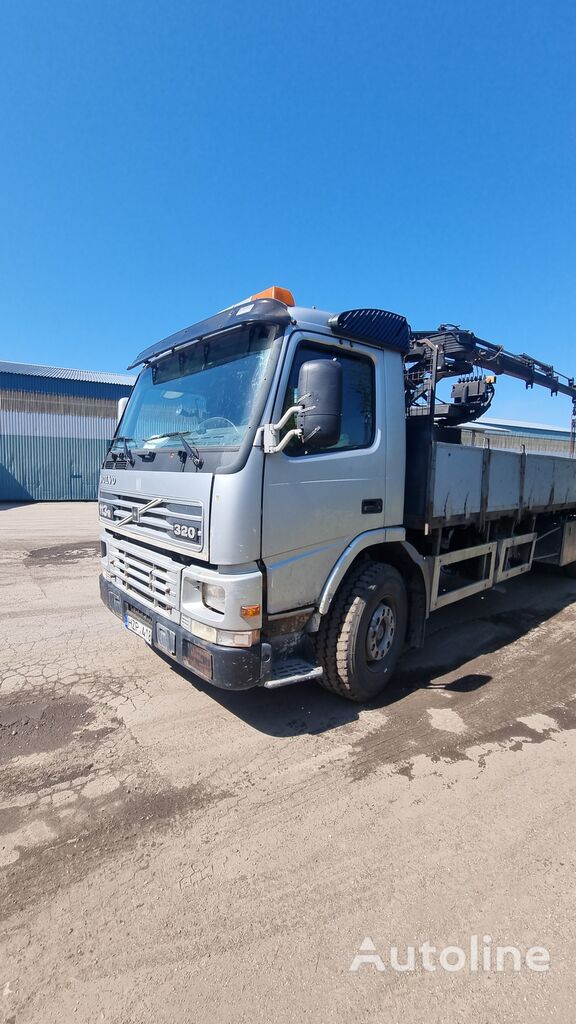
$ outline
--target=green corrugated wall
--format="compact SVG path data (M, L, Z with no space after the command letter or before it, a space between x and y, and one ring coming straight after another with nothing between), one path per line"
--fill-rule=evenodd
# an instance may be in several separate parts
M0 373L0 502L79 500L96 500L99 472L106 448L106 441L114 434L118 400L130 393L130 386L113 384Z

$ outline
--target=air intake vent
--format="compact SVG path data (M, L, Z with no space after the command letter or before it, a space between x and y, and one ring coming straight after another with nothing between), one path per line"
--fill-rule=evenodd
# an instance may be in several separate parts
M410 328L405 317L385 310L367 308L345 311L329 319L329 324L334 333L364 341L404 353L408 352L410 345Z

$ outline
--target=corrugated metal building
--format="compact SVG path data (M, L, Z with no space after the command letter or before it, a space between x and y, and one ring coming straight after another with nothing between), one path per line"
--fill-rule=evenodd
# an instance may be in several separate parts
M523 448L528 452L569 456L573 454L574 447L571 430L554 426L518 421L489 419L482 419L469 424L463 429L462 436L464 443L482 447L488 444L493 448L515 449L519 450Z
M0 501L61 500L93 500L97 497L98 474L105 451L105 443L115 431L118 399L129 395L135 378L129 375L97 372L21 363L0 361Z

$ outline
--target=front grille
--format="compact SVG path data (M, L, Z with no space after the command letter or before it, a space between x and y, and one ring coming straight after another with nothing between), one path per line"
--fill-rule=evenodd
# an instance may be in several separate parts
M101 493L99 504L100 520L112 529L127 519L124 528L139 536L170 541L177 544L182 549L200 551L203 545L203 510L200 502L187 500L179 501L162 498L156 505L144 512L140 511L154 499L148 497L109 493Z
M124 543L117 540L108 540L108 571L111 581L142 602L172 618L177 619L181 568L168 557L133 544Z

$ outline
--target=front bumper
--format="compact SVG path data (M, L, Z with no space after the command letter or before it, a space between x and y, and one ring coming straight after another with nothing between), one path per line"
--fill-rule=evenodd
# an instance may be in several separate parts
M244 690L265 684L271 673L271 649L269 644L260 642L249 648L232 648L219 646L193 636L176 623L154 611L106 580L100 575L100 592L103 603L118 617L123 620L126 612L133 612L152 627L152 646L160 653L168 656L188 671L220 688L228 690Z

